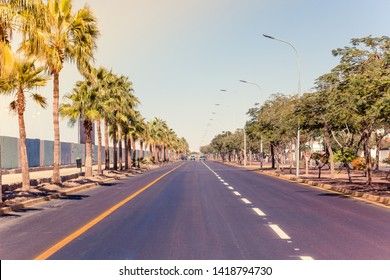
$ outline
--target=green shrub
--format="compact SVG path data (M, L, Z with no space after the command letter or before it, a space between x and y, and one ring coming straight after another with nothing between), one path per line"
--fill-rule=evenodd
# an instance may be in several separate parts
M344 152L345 157L347 161L347 163L351 163L352 161L358 157L355 152L349 149L346 149ZM334 158L335 162L343 162L344 159L343 158L341 151L339 150L334 153Z

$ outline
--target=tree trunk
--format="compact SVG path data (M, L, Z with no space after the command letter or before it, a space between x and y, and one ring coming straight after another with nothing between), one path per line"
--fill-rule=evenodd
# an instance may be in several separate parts
M335 179L335 170L334 155L333 150L331 146L330 135L330 130L327 124L325 124L324 129L324 141L329 154L330 170L331 179Z
M119 170L122 170L123 166L122 165L122 130L120 126L118 126L118 145L119 155L118 159L119 163Z
M383 136L379 135L376 132L376 158L374 170L377 171L379 171L379 162L380 152L382 140L384 136L386 134L383 134Z
M30 189L30 179L29 172L28 159L26 145L26 132L24 118L25 102L24 98L24 94L22 90L19 90L18 93L17 101L18 105L18 117L20 144L21 167L22 175L22 191L29 191Z
M61 183L60 174L60 138L59 115L59 74L60 73L56 72L53 75L53 119L54 137L53 160L53 172L52 183L58 184Z
M143 159L144 157L144 143L141 139L140 141L140 158Z
M85 170L85 177L92 177L92 138L91 134L92 128L92 122L85 120L84 121L84 131L86 142L86 151Z
M270 145L271 153L272 169L275 169L275 153L273 144L271 143Z
M98 174L102 174L102 141L101 126L101 122L99 119L96 123L98 138L98 171L97 169Z
M307 177L309 174L309 161L310 157L306 155L305 156L305 167L306 173L305 173Z
M132 150L131 141L131 137L129 136L128 140L127 138L127 143L129 147L129 151L127 155L127 159L129 163L129 167L130 169L132 164L131 155L131 148Z
M130 136L131 144L133 148L132 151L132 166L135 167L136 167L136 156L135 141L133 136Z
M105 118L104 123L104 127L105 145L105 169L108 170L110 169L110 162L109 145L109 139L108 126L108 122L107 118Z
M117 131L115 125L113 127L113 158L113 169L116 170L118 169L118 162L117 145L117 137L116 133Z
M127 142L128 138L126 133L124 136L125 156L124 154L125 170L128 170L129 168L128 153L128 140Z
M366 162L366 174L367 178L366 185L368 185L370 186L372 182L372 173L371 175L372 168L371 161L370 146L369 139L371 134L367 129L363 131L364 141L364 154Z

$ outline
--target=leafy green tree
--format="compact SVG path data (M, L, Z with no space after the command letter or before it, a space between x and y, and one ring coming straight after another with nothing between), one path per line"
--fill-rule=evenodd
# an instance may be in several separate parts
M372 168L370 148L371 150L370 138L374 130L380 128L384 123L388 123L389 116L388 113L389 109L390 81L390 40L387 36L373 38L369 36L362 38L356 38L351 40L352 47L339 48L333 51L333 55L340 57L340 64L333 71L339 79L337 89L339 96L346 96L346 100L350 101L343 106L349 107L349 117L356 120L356 129L360 132L363 145L366 165L367 185L371 185L372 179L371 172Z
M270 145L271 155L273 159L273 169L276 161L276 167L279 171L283 149L290 143L294 142L296 135L296 130L298 126L298 121L294 113L294 109L296 105L296 98L285 96L281 94L277 94L273 96L261 106L258 117L258 125L260 134L264 136L269 141ZM292 160L290 160L290 164L292 164Z
M329 155L325 153L320 153L316 152L311 154L311 160L312 158L315 162L319 172L318 175L319 180L321 177L321 171L324 166L329 163Z

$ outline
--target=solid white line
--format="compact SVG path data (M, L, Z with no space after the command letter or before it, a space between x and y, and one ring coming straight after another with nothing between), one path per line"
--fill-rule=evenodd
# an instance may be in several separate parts
M254 212L260 216L265 216L267 215L258 208L252 208Z
M244 198L240 199L245 203L248 204L252 204L248 199Z
M291 239L278 225L272 224L270 225L269 225L272 230L282 239Z
M232 192L237 196L241 196L242 195L238 192L236 191Z
M301 260L314 260L312 257L308 256L300 256Z

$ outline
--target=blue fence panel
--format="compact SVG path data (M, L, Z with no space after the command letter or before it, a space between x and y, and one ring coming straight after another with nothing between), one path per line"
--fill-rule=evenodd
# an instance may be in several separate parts
M40 166L40 140L38 139L26 139L26 146L28 159L28 163L29 167L36 167Z
M1 158L2 168L5 169L11 169L18 168L19 166L19 142L18 138L5 136L1 136L0 138L1 152Z
M54 141L44 140L44 165L47 166L52 166L54 162L53 150L54 150Z
M61 151L61 164L64 165L71 164L72 152L72 147L71 143L61 143L60 147Z
M73 163L77 162L75 160L76 158L80 158L82 159L82 163L85 163L85 145L83 144L73 144L72 162L71 160L72 164Z

